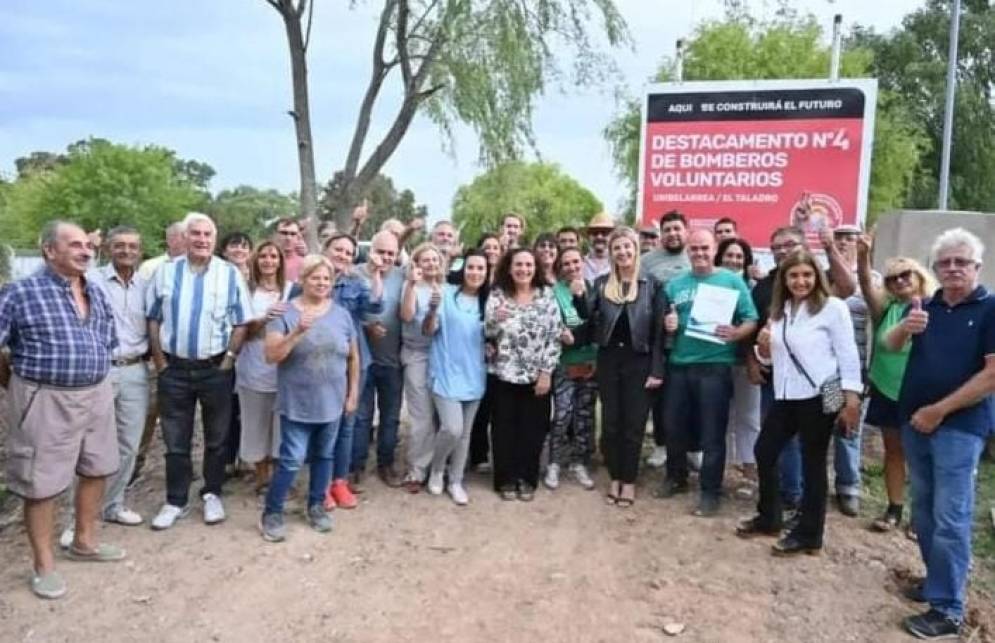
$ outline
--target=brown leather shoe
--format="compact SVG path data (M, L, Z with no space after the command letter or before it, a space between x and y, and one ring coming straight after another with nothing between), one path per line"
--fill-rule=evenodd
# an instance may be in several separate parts
M403 479L401 475L395 470L393 466L385 465L378 467L377 474L381 481L388 487L393 488L397 488L402 485Z

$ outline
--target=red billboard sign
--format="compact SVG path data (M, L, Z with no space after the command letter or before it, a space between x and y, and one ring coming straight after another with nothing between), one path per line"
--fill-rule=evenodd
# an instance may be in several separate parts
M865 219L876 96L876 80L838 81L767 81L693 82L655 85L648 91L643 110L643 131L640 164L640 221L653 225L667 211L677 210L685 214L694 226L712 226L721 216L736 219L740 236L756 247L766 247L773 229L793 223L814 237L823 226L860 225Z

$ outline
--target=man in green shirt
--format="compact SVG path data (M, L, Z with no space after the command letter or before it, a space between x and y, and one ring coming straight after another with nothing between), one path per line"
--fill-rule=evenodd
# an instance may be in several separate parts
M700 496L696 516L712 516L718 511L726 456L726 433L730 403L733 392L731 369L736 360L736 343L751 336L756 328L757 313L745 282L739 275L713 265L717 244L711 230L699 229L691 233L687 248L692 270L671 280L664 289L672 308L665 318L665 330L675 339L669 355L664 398L664 423L667 427L666 444L667 452L666 477L659 496L670 497L688 490L688 468L686 455L697 434L703 451L703 459L700 475ZM731 320L721 311L731 307Z
M641 276L653 276L663 287L673 278L690 270L690 263L685 249L688 232L688 223L684 215L678 211L674 210L664 214L659 221L660 237L657 248L641 256L640 266ZM663 412L664 400L663 388L653 392L652 407L654 450L647 460L647 464L653 467L663 467L667 457L665 443L664 416Z

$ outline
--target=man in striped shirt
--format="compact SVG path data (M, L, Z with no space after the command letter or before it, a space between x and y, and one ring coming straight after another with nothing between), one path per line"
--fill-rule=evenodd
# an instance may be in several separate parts
M167 529L189 512L188 495L192 476L191 445L196 404L200 401L204 429L203 486L204 519L207 524L215 524L226 519L220 492L224 478L224 445L230 423L234 377L233 364L244 340L247 322L252 319L251 298L243 278L235 266L214 255L217 232L214 222L204 214L190 212L184 220L187 255L159 267L147 289L146 304L150 352L159 375L158 390L162 428L166 449L167 501L151 524L153 529Z

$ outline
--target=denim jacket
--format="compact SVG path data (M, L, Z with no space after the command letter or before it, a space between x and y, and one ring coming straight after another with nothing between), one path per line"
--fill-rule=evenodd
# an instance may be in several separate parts
M653 277L642 276L638 278L638 290L636 300L627 304L631 337L631 349L637 353L652 354L651 376L663 378L664 370L664 347L665 333L663 327L663 319L667 309L666 296L661 286ZM603 275L597 279L589 293L587 304L591 330L591 338L599 347L606 348L610 346L610 337L624 307L605 298L603 293L609 275Z

